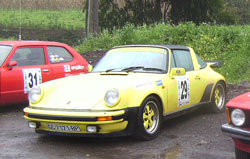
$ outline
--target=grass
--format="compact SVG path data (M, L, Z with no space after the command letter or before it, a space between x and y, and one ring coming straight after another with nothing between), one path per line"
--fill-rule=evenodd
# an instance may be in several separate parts
M76 10L69 9L65 10L22 10L21 15L22 28L23 27L27 28L48 29L59 29L74 30L83 29L85 26L85 14L80 10ZM1 9L0 12L0 26L9 27L19 27L20 23L20 11L18 10L7 10Z
M5 38L0 37L0 41L5 41L9 40L9 41L13 40L17 40L17 39L13 37Z
M148 26L135 27L134 25L129 24L122 29L114 29L112 34L107 31L103 31L97 38L93 36L76 47L78 52L84 52L96 50L107 50L114 46L130 44L174 44L190 46L205 60L209 61L214 60L221 60L223 64L221 68L217 70L227 78L228 82L237 83L241 82L242 80L246 80L250 81L250 47L249 43L250 39L250 25L240 26L229 26L209 25L205 24L198 26L192 23L184 23L176 26L161 24L156 24Z
M72 8L77 9L81 9L83 8L85 3L86 3L86 0L0 0L0 9L19 9L20 7L20 1L21 3L21 7L24 9L36 9L53 10L63 10Z

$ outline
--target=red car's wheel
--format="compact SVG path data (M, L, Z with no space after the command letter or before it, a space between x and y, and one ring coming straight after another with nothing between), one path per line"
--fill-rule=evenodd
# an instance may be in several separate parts
M250 157L250 153L248 153L237 148L235 148L235 158L238 159L249 159Z

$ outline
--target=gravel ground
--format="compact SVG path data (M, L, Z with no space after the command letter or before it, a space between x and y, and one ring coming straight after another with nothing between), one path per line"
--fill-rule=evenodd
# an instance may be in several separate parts
M25 159L29 158L36 159L42 159L46 158L53 159L126 159L198 159L234 159L234 146L230 137L222 133L219 127L226 122L226 113L215 114L211 114L206 111L206 109L199 109L193 112L180 117L165 121L163 124L160 135L154 140L144 142L136 140L130 137L106 138L78 138L51 136L34 133L34 130L27 127L27 121L23 118L23 114L22 110L24 106L11 106L13 107L0 108L0 159ZM248 91L250 91L250 87L241 85L237 86L229 84L228 95L228 99Z

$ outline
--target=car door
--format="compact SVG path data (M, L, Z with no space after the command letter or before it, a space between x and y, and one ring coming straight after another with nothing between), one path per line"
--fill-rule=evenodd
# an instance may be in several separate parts
M173 82L172 87L176 87L174 88L178 89L174 92L177 93L177 98L174 102L177 106L176 110L179 110L199 103L202 97L204 89L204 79L199 74L199 70L194 70L193 60L189 50L181 50L175 49L177 50L172 50L172 62L171 67L185 68L186 72L186 75L181 76L177 76L175 77ZM171 96L170 94L169 97ZM171 100L173 99L168 99Z
M72 75L76 75L82 73L86 73L88 68L87 63L79 58L83 58L81 57L79 57L71 52L66 48L62 46L47 46L46 48L48 55L49 62L52 69L54 73L54 78L60 78Z
M53 75L50 66L46 64L46 60L43 46L30 46L28 47L19 47L14 49L10 56L10 57L1 73L1 100L8 104L20 102L28 102L27 94L31 88L42 83L53 79ZM15 66L7 66L13 61L18 64Z

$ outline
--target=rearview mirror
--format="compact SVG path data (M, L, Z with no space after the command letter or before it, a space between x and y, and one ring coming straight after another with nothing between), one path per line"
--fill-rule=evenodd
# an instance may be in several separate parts
M11 68L18 65L18 62L16 61L12 61L7 65L8 69L9 70L13 69Z

